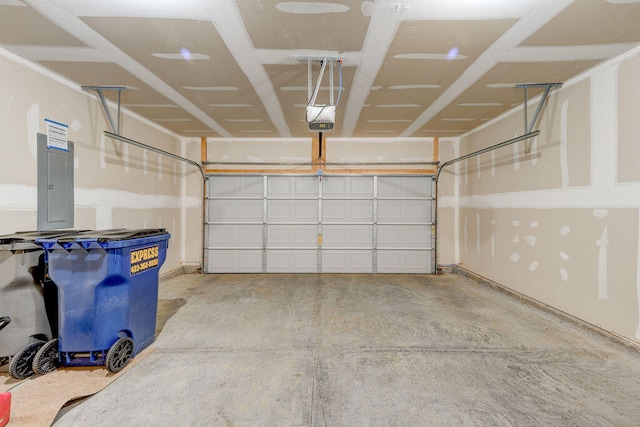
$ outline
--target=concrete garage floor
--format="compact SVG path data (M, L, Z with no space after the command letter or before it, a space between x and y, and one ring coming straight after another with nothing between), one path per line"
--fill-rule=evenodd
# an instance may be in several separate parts
M161 282L159 326L163 328L154 345L157 350L104 390L62 414L55 426L262 426L502 425L606 425L627 426L640 424L640 357L637 353L486 286L460 276L394 275L240 275L183 275Z

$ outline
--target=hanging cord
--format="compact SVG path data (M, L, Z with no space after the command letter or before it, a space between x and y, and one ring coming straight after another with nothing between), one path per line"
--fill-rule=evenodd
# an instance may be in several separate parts
M338 61L339 81L339 87L337 100L335 105L337 106L339 104L342 90L342 71L341 64L342 66L342 61L340 58Z
M343 61L340 59L338 60L339 82L339 86L337 100L335 106L339 104L341 96L342 88L342 70L341 66ZM330 104L323 104L322 108L314 118L310 120L306 114L305 119L307 123L311 123L315 121ZM313 93L316 94L319 89L319 85L321 84L320 78L319 78L314 88ZM315 99L315 95L314 97L310 98L308 102L307 106L311 106L313 102L311 101ZM321 61L321 65L322 65L324 61Z
M305 120L308 122L306 123L311 123L318 119L322 113L328 106L328 104L324 104L318 113L313 119L309 120L309 119L306 114L305 116Z

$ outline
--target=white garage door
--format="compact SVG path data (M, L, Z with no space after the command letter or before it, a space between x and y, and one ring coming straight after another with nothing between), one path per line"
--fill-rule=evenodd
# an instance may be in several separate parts
M301 176L213 175L208 178L206 268L207 273L226 272L296 272L432 273L432 250L433 176Z

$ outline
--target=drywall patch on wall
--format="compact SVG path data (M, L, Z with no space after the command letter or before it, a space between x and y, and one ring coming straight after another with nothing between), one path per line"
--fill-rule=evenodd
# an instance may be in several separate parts
M609 243L607 232L607 226L605 225L603 232L600 239L596 243L599 248L598 263L598 299L608 299L607 267L608 264L607 259L607 247Z
M532 229L536 229L540 226L540 222L536 220L533 221L529 223L531 224L529 224Z
M469 217L465 216L464 227L463 235L464 247L464 252L467 253L468 253L468 238L469 240L468 231L468 218Z
M465 179L464 180L465 186L468 185L469 181L468 176L469 176L468 171L469 170L468 165L468 159L465 159L464 162L464 169L465 173L464 175Z
M608 237L608 230L606 224L600 239L595 242L599 248L598 257L598 298L604 300L609 299L608 290L608 246L609 242ZM606 218L610 211L606 209L595 209L593 212L594 217L602 219Z
M516 252L511 255L510 260L511 262L516 263L520 260L520 254Z
M106 169L106 150L105 143L106 145L105 136L103 135L100 140L100 156L99 154L100 160L100 165L102 169Z
M560 276L564 283L567 283L569 278L567 269L561 266L560 271ZM571 229L569 225L565 225L561 227L560 231L560 235L563 236L568 236L570 233ZM563 261L567 262L569 259L568 254L567 256L565 252L561 251L560 256Z
M530 152L530 160L532 165L534 166L537 164L538 160L538 139L536 136L531 143Z
M177 164L174 160L173 165L173 186L176 187L177 187L178 183L178 178L177 173L178 175L177 168Z
M639 234L638 242L637 259L636 282L636 292L638 303L638 312L640 312L640 236ZM636 339L640 340L640 318L639 321L635 336ZM640 224L640 208L638 211L639 218L638 220Z
M36 103L31 105L27 111L26 121L27 127L27 139L29 151L34 159L37 159L37 134L39 131L40 121L40 117L39 104Z
M37 187L31 187L26 185L12 184L0 184L0 200L2 204L2 209L7 210L33 210L37 209Z
M496 157L495 156L495 150L492 150L491 153L491 176L495 176L496 171L495 164Z
M76 132L80 130L82 126L80 122L76 119L75 119L71 122L70 127L71 129Z
M143 175L146 175L148 167L147 168L148 160L148 151L147 149L143 149L142 157L143 165Z
M112 228L113 224L112 217L112 212L113 210L111 206L95 206L96 218L96 225L97 229L108 229Z
M537 236L529 235L525 235L524 238L525 241L529 246L534 247L535 247L537 238L535 237Z
M481 231L480 214L479 212L476 212L476 242L477 252L479 255L481 251L480 244L481 240L480 235Z
M590 91L591 124L590 128L591 136L591 183L594 187L605 188L614 186L616 182L617 170L618 140L618 80L619 68L618 63L600 70L592 75Z
M491 222L492 230L490 243L491 245L491 258L494 259L495 259L495 229L497 222L496 220L492 220Z
M127 173L130 171L129 162L129 145L127 144L125 144L123 149L124 165L125 173Z
M567 283L569 279L568 271L564 268L560 268L560 274L561 278L565 284L566 283Z
M529 266L529 271L533 272L537 269L539 265L538 261L533 261Z
M568 153L567 143L568 127L568 108L569 104L567 99L562 103L561 112L561 130L560 153L561 172L562 184L562 188L567 188L569 185Z

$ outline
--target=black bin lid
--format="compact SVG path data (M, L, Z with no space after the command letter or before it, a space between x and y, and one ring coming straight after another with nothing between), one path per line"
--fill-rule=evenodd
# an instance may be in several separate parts
M83 232L86 230L46 230L42 231L19 231L13 234L4 235L0 236L0 249L11 250L17 250L40 249L40 246L36 246L36 239L45 238L54 238Z
M75 242L79 240L89 240L99 242L105 242L125 240L136 239L144 237L149 237L159 235L167 234L166 229L162 228L156 229L118 229L100 230L80 232L75 234L65 235L57 239L57 243L68 243Z

